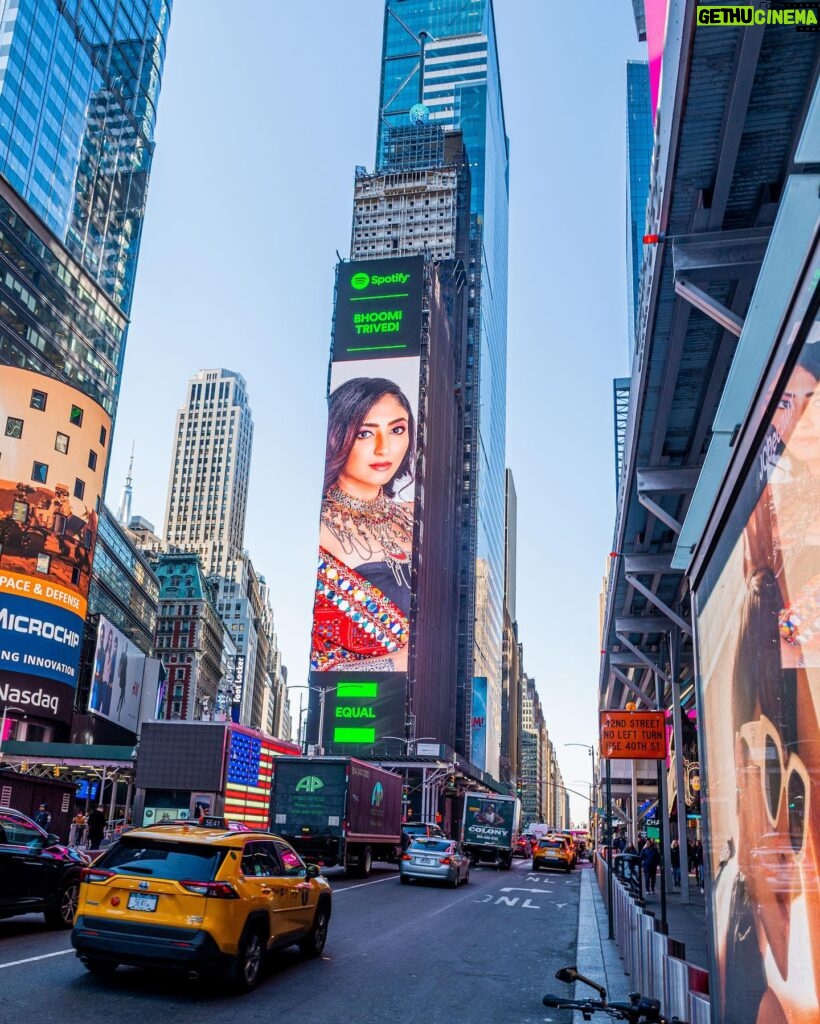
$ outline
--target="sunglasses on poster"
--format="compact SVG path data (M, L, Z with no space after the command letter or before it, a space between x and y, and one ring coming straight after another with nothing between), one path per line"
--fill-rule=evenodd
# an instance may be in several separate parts
M758 720L745 723L739 730L742 766L755 768L758 772L763 800L770 823L774 831L784 831L778 824L785 806L787 812L788 834L794 855L800 854L805 846L806 830L809 809L810 781L806 767L797 754L784 751L780 732L766 716L762 715Z

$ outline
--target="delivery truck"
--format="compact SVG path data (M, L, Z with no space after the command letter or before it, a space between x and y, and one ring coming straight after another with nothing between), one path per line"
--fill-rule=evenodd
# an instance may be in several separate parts
M271 830L289 841L305 860L329 867L343 865L349 874L367 878L373 861L397 861L401 851L402 777L356 758L344 756L322 756L318 757L284 757L275 759L271 803Z
M514 847L518 832L520 815L520 802L516 797L489 793L466 793L464 799L464 807L462 825L462 843L473 864L487 863L507 871L511 866Z

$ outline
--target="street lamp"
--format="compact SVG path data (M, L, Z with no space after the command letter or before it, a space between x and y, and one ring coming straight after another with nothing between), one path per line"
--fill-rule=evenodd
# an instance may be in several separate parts
M317 750L320 756L324 753L323 743L325 704L327 692L337 691L339 685L335 686L316 687L305 684L296 684L288 687L289 690L294 689L305 689L319 694L319 716L318 731Z
M573 742L571 743L565 743L564 746L570 746L583 747L589 751L592 761L592 783L590 793L589 806L589 826L591 835L593 831L593 815L595 807L596 780L595 769L595 750L594 746L582 743Z

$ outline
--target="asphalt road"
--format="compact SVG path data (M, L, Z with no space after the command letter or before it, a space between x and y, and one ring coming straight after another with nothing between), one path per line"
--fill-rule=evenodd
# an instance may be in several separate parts
M574 962L578 923L580 871L530 873L529 862L516 860L510 872L473 868L469 885L454 890L423 883L400 886L396 867L376 865L368 881L347 880L334 869L327 872L334 889L333 915L324 956L316 961L303 961L294 948L272 956L260 987L242 997L227 995L214 980L201 981L122 967L109 979L96 978L87 973L70 948L69 933L48 931L36 915L0 922L0 1017L5 1021L70 1024L180 1024L236 1022L247 1013L250 1019L299 1024L398 1024L409 1020L432 1024L566 1024L573 1018L565 1011L549 1011L540 1004L543 992L562 990L553 977L558 967Z

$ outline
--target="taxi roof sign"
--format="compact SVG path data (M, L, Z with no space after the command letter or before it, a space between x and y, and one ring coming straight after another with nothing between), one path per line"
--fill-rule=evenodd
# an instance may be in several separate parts
M661 760L667 758L665 713L661 711L618 711L606 710L600 712L600 758L605 759Z

